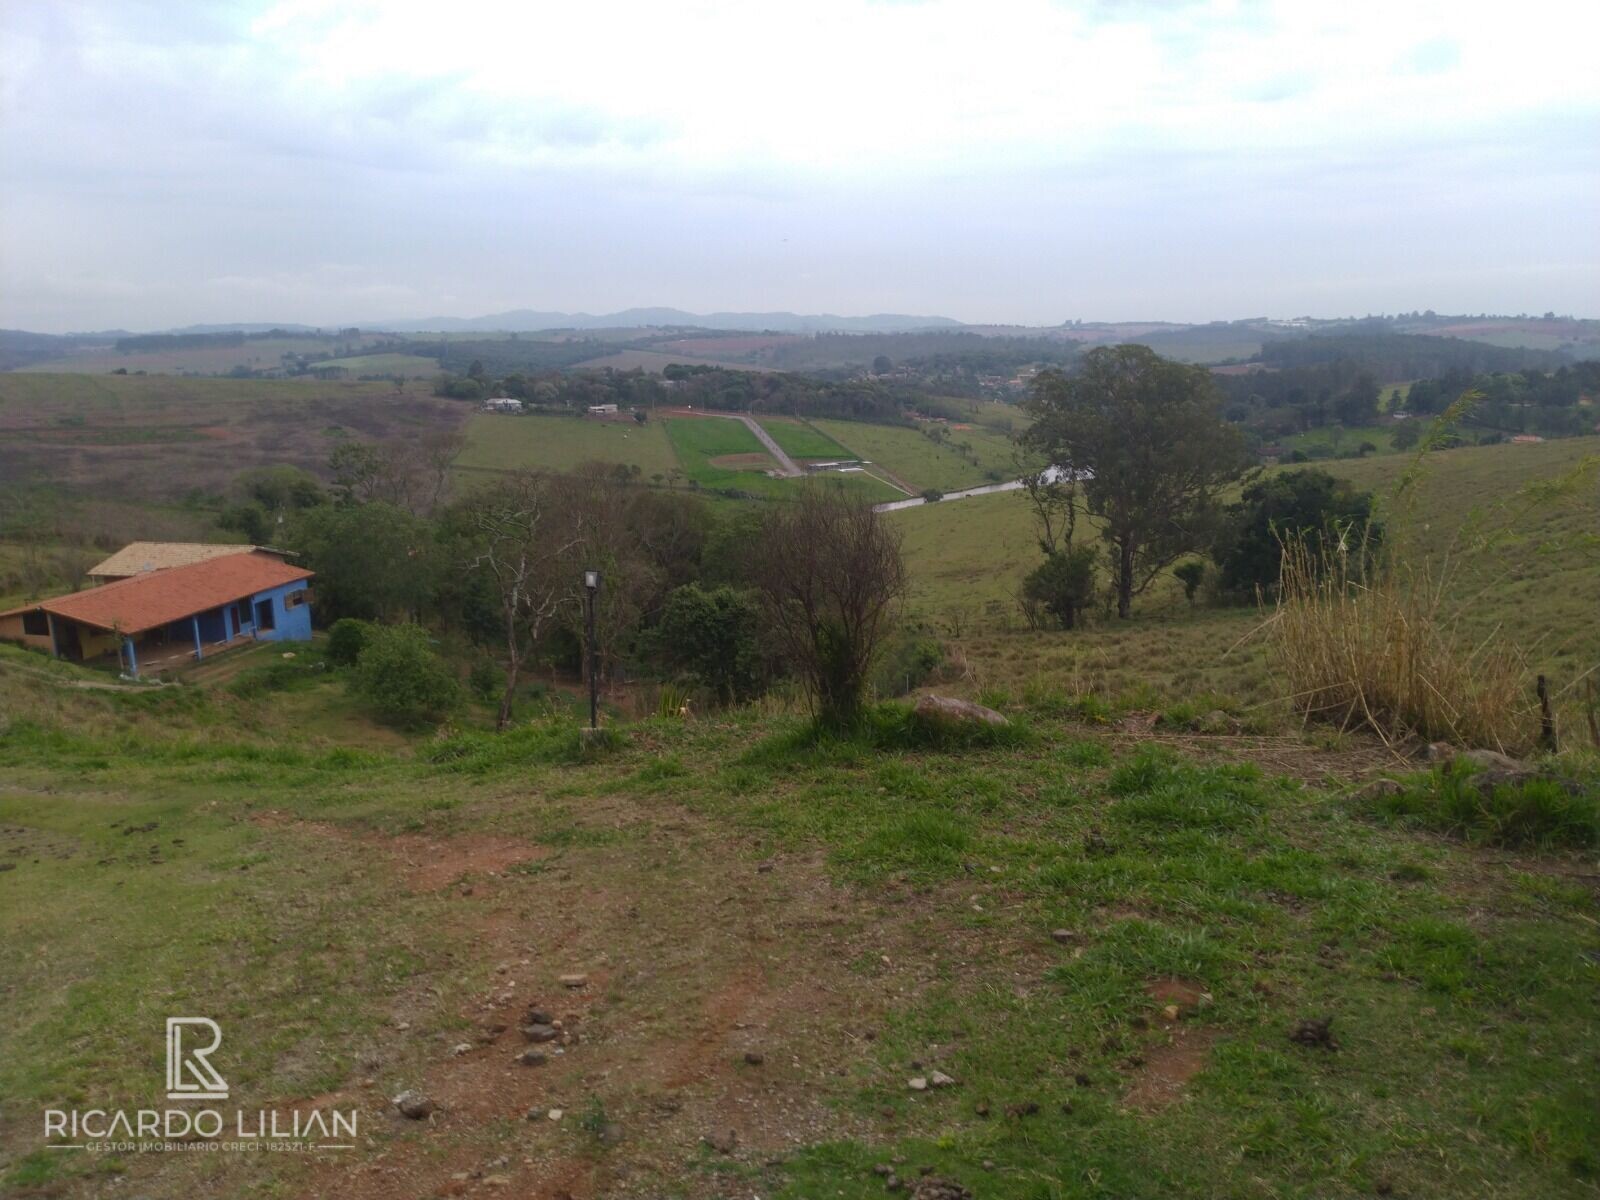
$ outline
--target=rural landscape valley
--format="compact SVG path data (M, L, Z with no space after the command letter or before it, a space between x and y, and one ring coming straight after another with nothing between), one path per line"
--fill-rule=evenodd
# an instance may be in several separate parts
M268 0L168 5L22 2L0 9L0 1196L8 1200L1571 1200L1600 1195L1600 187L1595 14L1562 0L1503 6L835 0L799 11L757 4L426 7Z

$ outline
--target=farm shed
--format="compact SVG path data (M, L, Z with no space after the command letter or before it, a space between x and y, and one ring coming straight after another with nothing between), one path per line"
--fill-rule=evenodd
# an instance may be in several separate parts
M90 569L86 576L95 583L105 583L151 571L186 565L225 555L258 552L284 558L289 553L268 547L231 544L158 542L141 541L128 544Z
M256 551L221 556L141 574L0 613L0 638L48 651L57 657L87 662L115 657L125 672L137 678L141 671L173 667L254 640L308 640L311 636L310 594L306 585L313 572L287 564L273 554Z

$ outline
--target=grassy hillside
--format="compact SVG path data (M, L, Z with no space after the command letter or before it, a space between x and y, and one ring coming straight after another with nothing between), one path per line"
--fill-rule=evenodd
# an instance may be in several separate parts
M1592 538L1600 505L1592 475L1587 486L1541 500L1537 493L1600 452L1600 439L1586 438L1516 446L1471 447L1427 455L1414 485L1398 495L1395 490L1413 457L1396 455L1315 464L1378 493L1396 552L1413 565L1431 561L1443 574L1465 643L1499 632L1527 650L1533 665L1564 687L1600 659L1600 622L1594 619L1600 568ZM891 515L903 535L911 572L911 608L944 627L963 629L960 650L981 683L1013 690L1040 679L1070 679L1083 689L1109 693L1146 689L1171 701L1207 688L1279 712L1282 689L1271 673L1262 638L1245 638L1261 619L1253 609L1190 609L1174 579L1164 579L1136 604L1135 620L1123 624L1103 615L1089 630L1033 633L1022 631L1012 592L1037 559L1026 500L1013 493L914 508Z
M206 1195L437 1195L482 1175L485 1193L682 1196L881 1197L880 1163L915 1181L925 1168L993 1200L1062 1196L1588 1196L1599 1168L1600 1124L1584 1068L1600 1051L1592 1003L1596 904L1576 858L1474 849L1368 818L1355 802L1229 758L1220 740L1203 761L1074 722L1044 693L999 743L935 748L886 713L872 739L812 747L788 718L733 713L711 721L638 723L616 749L584 757L572 726L536 722L502 738L458 732L404 746L335 744L331 722L291 725L273 703L211 688L81 690L73 669L0 651L0 941L10 950L0 1025L0 1088L14 1117L0 1129L0 1192L92 1196L107 1188L160 1200ZM163 1019L173 1011L211 1015L225 1030L219 1063L243 1109L315 1104L359 1111L361 1137L347 1153L94 1154L41 1149L36 1114L46 1106L140 1107L160 1094ZM549 1008L563 1027L540 1066L519 1065L526 1008ZM440 1106L433 1121L401 1121L388 1099L404 1089L422 1089ZM1298 746L1297 774L1348 767L1349 756ZM1332 1016L1329 1046L1292 1040L1301 1021ZM324 677L304 695L333 697L342 685Z
M385 335L361 335L338 339L312 336L246 340L240 346L204 346L123 353L109 348L31 364L20 369L26 372L56 374L64 373L105 374L119 370L157 374L181 374L186 372L221 375L241 366L255 371L279 368L284 353L321 357L336 353L346 353L382 339Z
M242 469L281 462L321 471L333 446L346 437L378 439L455 428L467 412L459 402L440 400L415 383L402 392L387 382L241 380L163 376L0 374L0 480L88 491L98 500L174 500L192 489L220 489Z

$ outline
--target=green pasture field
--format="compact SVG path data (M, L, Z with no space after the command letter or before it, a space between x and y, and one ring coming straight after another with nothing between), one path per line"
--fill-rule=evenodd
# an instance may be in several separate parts
M1298 449L1305 452L1320 448L1336 454L1356 451L1364 443L1369 443L1377 448L1371 453L1384 454L1396 453L1392 444L1392 438L1397 425L1348 427L1328 426L1279 439L1278 444L1289 450Z
M734 488L765 496L779 496L789 485L764 473L778 467L751 431L741 421L719 418L668 418L663 423L680 465L687 478L701 487L713 489ZM760 455L765 467L735 468L717 466L710 461L719 457L745 454Z
M16 1196L441 1195L478 1171L504 1194L536 1194L554 1178L575 1193L875 1200L886 1192L877 1163L914 1182L927 1170L990 1200L1152 1196L1591 1197L1600 1168L1600 1120L1586 1068L1600 1053L1592 990L1600 927L1586 859L1554 848L1483 849L1387 819L1342 788L1299 781L1355 760L1297 744L1290 777L1251 739L1197 738L1170 747L1107 731L1062 687L996 698L1013 724L1000 734L935 738L897 709L879 709L856 740L813 743L796 718L751 711L616 726L611 748L583 751L574 724L533 720L502 736L461 729L394 742L318 716L342 710L344 685L335 671L265 696L228 684L122 689L63 664L0 647L0 930L8 955L0 1023L0 1191ZM359 1114L354 1149L337 1152L108 1153L44 1148L45 1108L163 1108L163 1022L176 1013L217 1020L231 1111L318 1105ZM555 1009L564 1030L541 1066L519 1065L527 1006ZM401 1120L390 1099L412 1088L440 1105L432 1121ZM1326 1043L1291 1034L1331 1017Z
M771 470L776 466L754 435L741 421L722 418L668 418L665 424L684 473L701 487L711 489L738 489L762 498L785 499L806 481L768 476L759 468L732 468L717 466L710 460L722 456L740 454L761 454ZM823 484L841 489L866 501L873 502L902 498L902 494L883 482L862 473L818 476Z
M409 378L433 376L440 371L438 359L393 352L387 352L324 360L313 365L317 368L341 368L353 375L394 374L404 375Z
M879 465L917 491L933 488L943 491L953 491L997 481L991 473L1003 480L1017 476L1011 440L981 427L950 431L951 446L936 443L917 428L820 419L812 424L856 456ZM973 459L956 447L960 442L970 445Z
M569 470L585 462L597 461L637 466L646 482L659 475L665 478L678 464L662 422L598 421L571 416L476 413L464 423L467 444L456 466L464 471L532 469Z
M837 441L810 424L798 420L763 416L758 420L761 426L785 452L797 460L810 459L831 460L856 457Z

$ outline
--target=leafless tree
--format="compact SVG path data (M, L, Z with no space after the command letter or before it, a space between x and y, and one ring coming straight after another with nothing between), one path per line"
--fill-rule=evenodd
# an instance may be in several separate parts
M771 630L788 660L804 680L819 724L847 727L859 717L870 668L906 588L906 576L898 537L871 508L828 486L814 484L803 489L797 502L774 505L762 521L760 543L753 551L753 577L765 603Z
M503 627L506 681L497 716L497 730L508 726L519 675L538 646L540 636L559 613L570 592L570 555L583 539L582 516L562 479L548 474L518 473L474 495L468 504L467 520L476 537L476 554L470 567L485 572L492 581Z
M451 470L467 444L464 435L455 431L438 431L426 435L415 444L414 457L423 479L428 513L436 513L448 494Z
M641 543L634 505L637 490L611 464L586 463L562 479L571 506L578 514L579 538L566 549L563 570L564 597L559 616L582 648L584 672L589 666L585 622L584 572L594 569L603 576L596 611L601 675L611 676L626 641L626 633L638 626L656 594L660 574Z
M435 432L413 441L393 440L374 443L347 441L336 447L328 460L336 489L347 499L359 503L382 501L421 517L437 510L447 494L450 473L466 442L462 435L454 432Z
M1079 503L1076 478L1074 470L1046 467L1038 470L1025 470L1020 477L1026 497L1033 512L1036 539L1041 551L1047 558L1073 546Z

